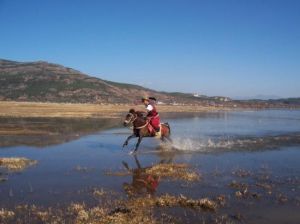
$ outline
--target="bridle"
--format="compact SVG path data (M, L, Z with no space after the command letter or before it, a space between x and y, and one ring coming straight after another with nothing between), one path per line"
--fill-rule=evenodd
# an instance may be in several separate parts
M137 114L130 113L127 115L130 115L130 119L125 120L124 123L128 124L132 123L138 118ZM145 127L150 123L148 122L150 121L146 122L147 123L139 127L134 127L134 129L141 129Z
M127 119L123 122L127 124L132 123L137 119L137 115L132 113L127 114L130 115L130 119Z

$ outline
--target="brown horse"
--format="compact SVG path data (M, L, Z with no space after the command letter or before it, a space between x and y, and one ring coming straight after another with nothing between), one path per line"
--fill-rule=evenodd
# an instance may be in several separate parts
M144 136L145 137L156 137L156 135L149 131L149 129L148 125L150 125L148 120L143 116L143 112L135 111L134 109L130 109L128 114L126 116L124 122L124 126L127 126L132 125L133 127L133 134L128 137L124 143L123 146L124 148L127 144L128 146L128 141L132 138L136 137L139 139L138 140L133 151L133 153L137 151L140 144ZM161 123L160 138L163 141L167 140L170 142L172 142L170 138L170 133L171 133L169 124L167 123Z

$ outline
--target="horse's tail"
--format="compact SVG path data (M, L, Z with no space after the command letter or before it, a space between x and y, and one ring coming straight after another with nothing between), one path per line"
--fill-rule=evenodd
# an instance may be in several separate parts
M168 126L169 132L169 136L171 134L171 130L170 126L168 122L162 124L165 125L167 128Z
M168 128L169 128L169 134L171 134L171 128L169 124L170 123L166 123Z

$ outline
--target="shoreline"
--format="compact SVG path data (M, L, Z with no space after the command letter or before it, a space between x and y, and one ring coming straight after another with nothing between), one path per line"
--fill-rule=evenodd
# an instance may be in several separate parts
M4 101L0 101L0 117L32 118L119 118L123 114L127 113L129 109L134 108L137 110L145 110L143 105L126 104L83 104L61 103L28 102ZM191 106L169 105L157 105L158 110L162 113L187 113L208 112L215 111L234 110L229 108L210 107L200 106Z
M134 108L137 110L145 110L143 105L126 104L89 104L57 103L33 102L2 101L0 101L0 117L5 118L5 117L14 118L118 118L129 111L129 109ZM161 114L174 113L187 113L185 114L192 113L210 112L231 111L262 110L275 109L292 110L296 110L300 108L268 108L230 107L207 106L193 105L157 105L158 110Z

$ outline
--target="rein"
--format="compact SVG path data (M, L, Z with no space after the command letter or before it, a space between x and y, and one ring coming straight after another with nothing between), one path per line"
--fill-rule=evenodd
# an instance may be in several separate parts
M138 117L136 114L130 113L130 117L131 115L130 119L125 123L132 123L133 125L133 123ZM136 127L133 128L135 129L141 129L145 127L149 124L149 121L147 121L144 125Z
M149 124L149 122L145 122L147 123L139 127L135 127L135 129L141 129L145 127Z
M130 117L129 121L126 122L128 123L132 123L137 119L137 115L132 113L130 113L131 119Z
M145 127L149 124L149 121L147 121L146 124L143 125L139 127L135 127L135 129L141 129ZM160 115L158 114L153 117L155 118Z

